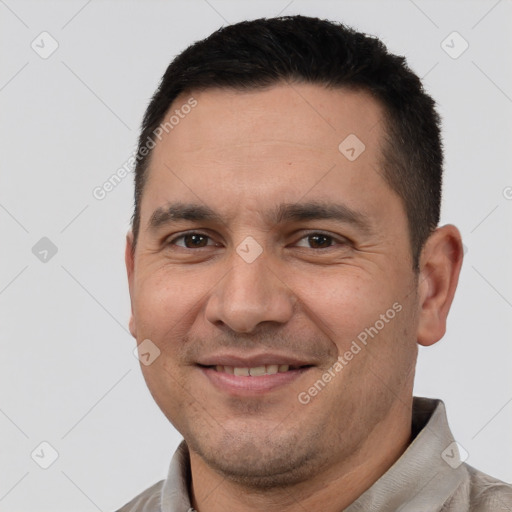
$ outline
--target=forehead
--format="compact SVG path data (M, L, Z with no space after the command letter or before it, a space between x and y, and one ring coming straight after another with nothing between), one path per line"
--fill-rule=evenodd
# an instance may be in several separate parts
M163 122L174 116L173 128L164 131L152 154L141 209L146 221L155 209L177 199L205 203L217 211L232 209L232 216L242 216L242 205L247 213L281 203L293 203L302 198L326 200L338 197L349 207L357 205L359 210L371 209L368 199L372 198L372 207L378 208L383 195L394 196L381 175L381 142L383 138L383 108L366 92L341 89L328 89L322 86L309 84L281 84L266 89L241 92L227 89L213 89L181 95L173 103ZM183 107L191 102L191 97L196 104L192 109ZM144 204L153 210L145 212ZM365 196L367 205L360 205Z
M168 144L185 152L201 151L210 146L217 148L233 147L233 144L247 147L259 144L281 144L304 145L312 149L337 151L339 143L349 134L357 134L366 145L372 146L378 143L383 112L379 103L366 92L340 88L332 89L312 84L279 84L268 88L245 91L215 88L200 92L180 95L172 104L166 116L180 110L193 97L198 105L165 135L161 150ZM158 147L154 153L159 153Z

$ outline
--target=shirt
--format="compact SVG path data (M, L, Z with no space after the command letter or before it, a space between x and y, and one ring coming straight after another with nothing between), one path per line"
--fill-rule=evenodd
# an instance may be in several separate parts
M512 512L512 485L488 476L462 461L465 457L465 451L455 442L448 425L444 403L440 400L414 397L412 416L412 442L395 463L368 489L343 512ZM162 480L143 492L121 508L117 512L193 512L189 495L190 469L189 452L184 440L179 446L172 459L166 480Z

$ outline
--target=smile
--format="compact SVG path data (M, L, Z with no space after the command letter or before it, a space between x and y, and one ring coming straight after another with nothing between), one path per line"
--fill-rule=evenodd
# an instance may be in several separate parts
M220 373L224 373L237 376L252 377L258 377L266 375L274 375L278 373L284 373L293 370L297 370L302 367L285 364L270 364L266 365L262 365L253 367L237 367L225 365L218 365L209 367Z
M224 394L241 397L260 396L263 394L280 389L292 384L295 380L300 378L305 373L312 369L312 365L298 366L286 364L260 364L257 366L249 366L213 365L204 366L199 364L199 368L211 385Z

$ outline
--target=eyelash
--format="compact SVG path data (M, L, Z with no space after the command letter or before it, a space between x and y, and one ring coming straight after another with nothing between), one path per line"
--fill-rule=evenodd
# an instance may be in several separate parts
M350 244L349 240L343 239L339 239L331 235L318 231L311 231L300 238L299 241L314 235L319 235L331 239L331 241L345 246ZM211 240L212 238L208 234L198 231L189 231L182 234L167 241L166 244L167 246L171 245L175 245L176 241L190 235L199 235L207 238ZM317 249L313 248L309 248L317 251L322 250L326 250L331 249L335 247L335 245L331 245L328 247ZM193 248L178 246L182 249L189 250L195 250ZM197 247L196 249L205 249L206 247ZM212 247L210 244L208 247Z

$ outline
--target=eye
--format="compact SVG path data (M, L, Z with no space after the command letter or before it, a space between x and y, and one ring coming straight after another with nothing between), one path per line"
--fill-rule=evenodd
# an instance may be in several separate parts
M210 237L202 232L192 232L184 233L168 241L166 245L175 245L187 249L197 249L212 246L219 246ZM319 232L312 232L302 237L295 245L295 246L313 249L327 249L332 247L335 245L347 245L348 241L341 239L337 239L330 235Z
M200 248L205 247L209 245L216 245L215 243L211 244L207 244L206 241L211 239L208 235L198 232L188 232L168 241L168 245L176 245L183 248L187 249ZM183 240L183 244L175 243L179 240Z
M309 247L302 244L302 247L317 249L327 249L333 246L337 242L345 245L347 244L343 240L339 240L330 235L319 232L310 233L305 236L301 238L297 246L300 246L299 243L304 240L306 244L309 244Z

